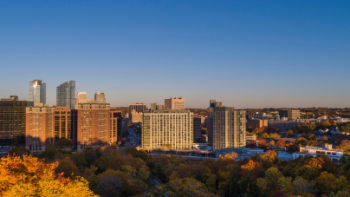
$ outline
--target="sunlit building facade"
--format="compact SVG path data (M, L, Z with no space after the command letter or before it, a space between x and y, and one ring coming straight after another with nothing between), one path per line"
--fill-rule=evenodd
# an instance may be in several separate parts
M245 152L246 140L246 112L242 110L236 110L232 107L214 107L212 114L213 121L211 126L212 126L213 150L220 152Z
M141 141L141 147L145 149L158 149L156 148L167 149L191 150L193 146L193 114L188 110L157 110L155 111L145 112L143 116L142 132Z
M90 146L92 147L111 143L110 134L111 129L110 126L110 104L106 103L102 103L96 100L86 100L86 93L78 93L76 104L77 114L77 150L80 151Z

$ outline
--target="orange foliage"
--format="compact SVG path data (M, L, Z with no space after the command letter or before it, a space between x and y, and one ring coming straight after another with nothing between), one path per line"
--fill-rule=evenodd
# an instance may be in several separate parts
M241 168L242 172L251 171L258 169L260 169L262 167L262 163L260 162L255 162L254 160L250 159L247 164L241 166Z
M62 177L63 173L56 174L54 169L58 166L58 162L51 163L47 164L35 157L24 155L22 160L19 156L9 156L1 158L0 165L0 196L58 196L62 195L67 196L76 196L80 191L80 196L94 196L91 190L88 189L88 184L86 180L78 177L76 180L72 180Z
M321 169L323 164L325 163L324 159L320 157L316 158L310 158L312 159L308 162L307 166L311 168L314 168Z

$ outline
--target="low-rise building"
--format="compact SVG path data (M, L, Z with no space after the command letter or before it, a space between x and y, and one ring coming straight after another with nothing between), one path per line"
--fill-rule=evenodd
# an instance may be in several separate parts
M130 114L129 112L129 122L134 123L140 123L142 122L142 118L143 114L142 112L137 112L134 110L132 110Z
M325 144L325 146L324 147L310 146L300 147L300 151L297 153L293 153L293 159L294 159L308 155L315 157L319 156L320 155L327 155L334 163L338 163L341 156L343 156L344 151L339 149L333 149L332 144Z
M247 120L246 124L246 128L247 128L251 127L252 129L259 128L264 128L268 127L268 120L266 119L267 120L259 119L249 119L251 120Z
M255 135L246 135L246 141L256 141L257 139L257 135L253 134Z

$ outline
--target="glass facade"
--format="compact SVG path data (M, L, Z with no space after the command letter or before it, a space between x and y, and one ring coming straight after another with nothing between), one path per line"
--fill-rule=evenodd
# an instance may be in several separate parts
M44 82L43 84L41 80L34 80L30 82L29 83L29 96L28 100L33 102L36 103L42 103L46 104L46 85Z
M69 81L62 84L56 88L56 106L67 107L71 109L74 109L75 107L75 81Z

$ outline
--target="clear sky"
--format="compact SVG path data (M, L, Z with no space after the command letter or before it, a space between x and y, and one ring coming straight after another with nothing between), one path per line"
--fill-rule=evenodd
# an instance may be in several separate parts
M12 94L17 94L22 99L28 99L28 84L31 80L40 79L47 83L47 104L55 104L56 86L68 80L76 80L76 91L88 92L88 97L92 100L94 92L104 92L109 103L113 106L126 106L131 103L145 103L149 106L152 101L163 105L165 98L176 97L185 97L185 107L202 108L208 107L210 98L222 101L224 105L239 108L285 107L350 107L350 1L295 0L285 1L254 1L232 0L227 1L201 0L166 1L162 0L116 1L26 1L1 0L0 5L0 97L7 97Z

